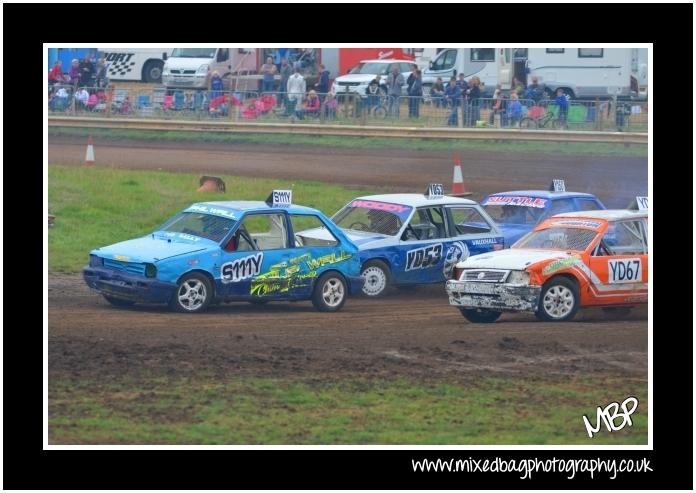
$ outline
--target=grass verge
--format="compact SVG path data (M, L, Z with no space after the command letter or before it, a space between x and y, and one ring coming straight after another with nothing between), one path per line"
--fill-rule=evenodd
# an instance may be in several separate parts
M389 137L371 137L325 136L278 134L245 134L226 132L196 132L120 129L98 129L50 126L49 137L66 136L85 137L90 134L101 139L157 141L183 141L275 145L302 145L318 147L368 148L431 151L525 153L603 156L625 156L648 157L647 145L630 144L589 143L569 142L535 142L440 139L413 139Z
M590 444L647 444L647 387L644 381L615 379L608 380L572 379L553 381L525 378L488 378L465 384L400 380L343 380L335 382L317 382L267 378L218 380L199 376L194 379L143 378L135 381L109 383L51 378L49 388L49 443L56 444ZM585 415L595 424L596 408L630 396L636 396L641 403L632 417L633 425L611 433L604 428L590 440L581 417Z
M49 230L48 240L49 252L49 272L77 272L87 263L89 251L98 247L148 234L178 211L195 202L229 200L264 200L272 189L293 189L293 202L318 209L330 215L354 197L365 193L343 187L333 186L317 182L279 180L222 176L227 188L226 193L197 193L200 175L184 173L170 173L162 171L135 171L106 168L51 165L48 169L48 195L49 213L56 215L56 225Z

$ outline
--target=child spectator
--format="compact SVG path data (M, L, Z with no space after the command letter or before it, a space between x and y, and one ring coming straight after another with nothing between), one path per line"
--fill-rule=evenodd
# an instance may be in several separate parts
M326 97L325 104L326 112L326 116L328 120L334 120L336 116L337 110L338 101L337 100L332 93L328 92Z
M367 101L368 112L372 112L375 109L380 106L380 101L383 96L384 92L381 83L381 75L377 75L368 85L366 89Z
M493 105L489 117L489 124L494 126L495 120L495 116L499 114L502 119L503 105L503 100L501 86L499 83L496 88L493 98L494 98Z
M522 96L525 90L524 84L516 77L513 77L511 88L518 96Z
M507 113L509 120L511 126L516 126L519 122L521 118L522 114L522 106L519 100L519 98L516 92L512 92L510 95L510 101L507 106Z
M558 88L556 92L556 97L554 101L559 109L558 118L564 126L567 122L568 108L569 105L568 100L562 88Z
M122 103L121 104L120 109L120 113L123 114L130 114L131 112L131 105L129 96L126 96Z
M82 86L75 94L75 98L77 105L78 109L82 109L86 108L89 97L89 92Z

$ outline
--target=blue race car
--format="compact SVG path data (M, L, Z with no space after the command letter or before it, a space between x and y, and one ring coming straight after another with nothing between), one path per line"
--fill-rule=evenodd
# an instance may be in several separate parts
M349 294L359 294L363 285L358 249L335 224L318 210L290 204L291 191L274 191L267 202L254 201L207 202L194 204L177 214L149 235L93 250L90 254L90 263L84 270L84 280L114 306L128 306L138 302L167 303L176 311L191 313L204 311L210 303L224 301L246 301L257 303L280 300L312 300L316 310L330 312L340 310ZM323 232L321 240L301 237L294 232L313 227Z
M562 191L526 190L495 193L484 198L480 203L489 215L496 221L504 236L506 248L508 248L542 221L554 215L567 212L606 209L600 200L592 194L576 192L565 192L562 184Z
M363 294L372 297L383 295L391 284L399 287L418 284L442 282L449 278L454 265L468 256L504 248L503 237L494 222L476 202L467 199L443 196L441 186L430 186L437 191L426 194L390 194L359 197L353 200L335 214L332 219L360 249L361 272L365 280ZM317 229L300 232L301 237L320 239L325 238L325 232Z

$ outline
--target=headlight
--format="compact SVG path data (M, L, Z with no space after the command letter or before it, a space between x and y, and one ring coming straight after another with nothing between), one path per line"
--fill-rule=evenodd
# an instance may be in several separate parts
M92 267L99 267L103 266L103 258L96 255L90 255L89 266Z
M200 66L197 71L197 74L205 74L207 73L209 68L209 64L204 64Z
M506 282L512 284L517 284L528 285L530 277L528 273L524 271L518 271L514 270L510 272L510 273Z
M145 266L145 273L146 277L152 278L156 277L157 273L157 269L155 265L150 263L146 263Z

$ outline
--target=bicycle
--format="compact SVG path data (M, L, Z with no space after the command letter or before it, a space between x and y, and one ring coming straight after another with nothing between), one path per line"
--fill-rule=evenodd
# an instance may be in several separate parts
M527 115L520 120L519 127L528 129L533 128L535 129L540 128L544 128L550 124L553 129L567 129L567 121L556 117L554 113L539 106L535 106L530 108Z

